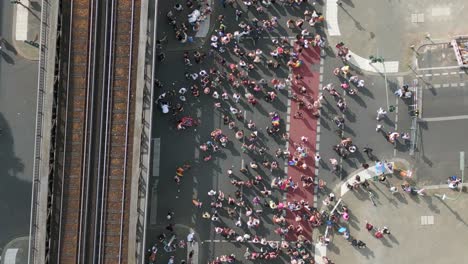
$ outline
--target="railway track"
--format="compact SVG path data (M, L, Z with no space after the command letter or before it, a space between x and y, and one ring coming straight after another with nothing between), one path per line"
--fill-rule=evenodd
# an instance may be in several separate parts
M67 64L66 73L67 77L63 93L65 100L63 108L64 131L61 180L61 201L59 214L58 241L58 249L56 263L83 263L84 241L85 213L86 182L87 178L86 154L85 156L87 142L89 138L88 117L92 110L90 106L92 97L94 71L92 71L95 58L95 38L94 33L97 7L92 0L72 0L67 10L69 15L68 55L60 54Z
M65 8L69 13L67 47L68 54L61 54L65 70L62 74L67 76L59 95L63 100L61 113L63 136L59 163L61 183L57 185L59 196L58 216L54 217L58 223L56 255L51 258L50 263L127 263L128 259L127 245L128 241L129 200L127 196L131 180L129 174L131 170L134 103L135 82L131 79L136 69L137 41L140 0L111 0L107 1L87 0L71 0Z
M111 43L112 48L110 61L111 73L108 84L109 100L107 112L108 136L105 155L108 159L106 166L107 171L104 175L108 176L104 180L102 197L105 201L101 220L102 228L100 240L102 263L122 263L127 262L127 245L129 200L126 191L130 189L130 178L127 173L131 171L132 147L133 130L131 126L132 117L134 86L132 78L135 60L133 58L137 53L135 46L138 33L134 31L136 12L136 1L126 0L115 0L111 3L115 6L115 16L112 22L115 26Z

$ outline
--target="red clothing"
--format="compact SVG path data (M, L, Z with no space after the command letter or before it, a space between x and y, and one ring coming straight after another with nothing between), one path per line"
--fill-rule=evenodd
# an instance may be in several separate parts
M381 238L383 237L383 233L380 231L376 231L378 232L374 232L376 233L374 234L376 238L380 239Z

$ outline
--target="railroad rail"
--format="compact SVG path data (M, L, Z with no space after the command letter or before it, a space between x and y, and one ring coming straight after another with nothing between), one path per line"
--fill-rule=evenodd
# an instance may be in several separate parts
M67 57L62 54L62 59L67 62L67 68L65 73L67 77L63 89L65 99L62 120L64 120L64 130L61 179L61 191L58 234L58 249L55 263L84 263L84 232L87 210L85 201L87 180L86 151L89 134L89 117L92 111L91 103L93 91L94 67L96 44L95 39L97 3L92 0L74 0L70 2L69 10L68 51Z
M61 54L66 70L62 73L66 78L60 92L63 99L61 115L63 135L59 165L60 169L60 184L56 185L59 206L55 217L57 224L56 254L50 258L50 263L128 263L127 247L128 243L129 200L127 196L131 180L129 174L131 170L133 131L135 81L131 79L136 70L134 57L138 52L135 45L137 41L140 0L111 0L107 1L89 0L70 0L65 8L69 13L68 27L67 50L68 54Z
M115 15L111 17L111 23L116 26L111 32L109 65L110 71L107 86L110 101L107 105L107 138L105 146L105 155L108 159L105 168L102 197L105 201L102 206L100 222L103 228L99 237L100 252L98 256L104 261L101 263L122 263L127 262L127 241L129 214L129 200L125 191L130 189L130 178L127 173L131 170L132 146L133 130L130 126L132 119L132 110L134 106L132 99L135 92L134 83L132 79L134 67L134 55L138 54L134 48L135 40L138 33L135 29L136 5L136 0L114 0L110 2L114 8Z

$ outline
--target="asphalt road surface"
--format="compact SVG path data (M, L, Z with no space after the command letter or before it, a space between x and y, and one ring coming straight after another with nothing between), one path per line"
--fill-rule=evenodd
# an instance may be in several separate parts
M20 237L29 236L31 201L34 142L36 109L37 83L38 68L37 61L32 61L22 58L12 44L14 35L12 26L14 21L13 5L8 2L1 2L0 7L2 17L0 21L0 25L2 40L2 50L0 54L0 125L1 133L0 137L1 155L0 163L1 167L0 188L0 208L3 215L0 221L3 230L0 235L0 248L5 247L8 242Z
M261 64L248 73L248 77L257 81L264 79L269 83L261 92L254 93L258 101L256 105L249 104L244 95L248 91L242 85L237 88L225 81L221 81L217 92L228 94L229 100L216 99L200 90L200 97L191 95L190 88L195 82L200 88L199 79L195 81L185 75L211 69L221 70L240 60L233 52L233 43L229 43L227 51L218 55L209 53L208 43L196 38L193 43L180 44L172 39L159 51L165 53L165 60L158 63L156 75L163 85L156 91L156 95L173 90L175 95L166 100L174 106L179 102L183 107L183 112L175 115L162 113L159 105L155 104L153 144L158 161L150 185L152 193L148 234L148 248L155 244L159 247L158 258L165 262L172 255L184 260L192 248L167 253L157 241L160 234L166 233L165 243L172 240L167 225L172 224L178 240L182 240L193 230L196 238L195 253L198 260L205 262L221 255L234 253L237 257L242 256L247 248L251 251L260 251L262 247L257 244L233 242L214 232L214 227L230 227L239 234L249 233L272 241L295 240L294 236L281 237L274 231L279 227L271 221L276 211L265 206L255 205L254 198L260 196L260 204L272 202L277 203L303 199L320 207L322 201L331 190L364 164L372 162L362 150L365 146L373 149L374 160L385 160L395 158L407 159L422 173L430 175L422 184L441 183L440 177L431 172L431 168L436 167L441 171L454 164L445 161L456 144L466 126L462 119L455 121L444 121L457 130L447 133L446 123L436 121L424 122L424 118L463 115L466 107L466 85L462 86L466 78L462 73L433 75L438 71L390 74L364 73L359 69L351 67L351 74L364 81L365 85L359 88L357 95L349 95L339 87L344 78L333 75L333 69L343 67L343 62L335 56L334 47L330 47L320 57L320 51L314 48L304 51L302 57L303 65L293 73L301 71L311 102L323 93L324 99L320 113L320 119L316 119L308 114L302 119L294 118L298 108L297 101L289 99L287 90L280 91L272 104L264 99L265 92L274 91L270 82L273 78L282 80L288 76L287 61L279 59L281 66L276 70ZM258 49L263 52L262 57L270 58L274 39L280 36L293 40L299 31L288 29L285 24L288 18L302 16L305 6L289 7L285 5L272 5L265 14L248 9L241 3L239 7L244 11L239 21L235 20L234 9L230 7L223 8L220 2L215 1L209 37L220 24L215 19L221 14L225 15L224 22L229 32L236 30L241 21L249 21L255 16L261 20L273 16L278 17L278 27L270 32L265 32L259 39L243 38L238 46L247 52ZM410 141L399 139L395 145L385 139L385 132L411 133L412 125L411 111L415 103L414 99L402 99L394 95L395 91L404 84L412 85L415 79L419 82L413 87L423 94L423 112L417 139L416 156L410 157ZM213 214L212 200L207 194L211 190L224 192L225 196L235 197L238 190L243 201L255 210L261 208L262 212L256 213L262 224L257 228L247 228L245 224L248 219L246 211L238 206L232 206L234 217L229 217L225 210L218 209L220 219L214 222L201 216L206 212ZM291 177L297 184L302 174L316 176L328 184L324 191L316 192L302 188L295 192L291 191L285 192L270 188L271 179ZM275 151L280 148L294 153L296 146L302 136L308 137L307 169L303 170L293 167L288 167L286 159L275 156ZM210 135L216 128L229 138L229 142L217 152L203 151L199 146L212 140ZM358 150L346 159L340 158L332 148L342 139L351 137ZM253 131L246 126L249 120L255 121L257 134L256 144L258 148L265 147L267 152L263 155L257 150L245 151L242 146ZM271 124L271 112L279 113L281 131L287 131L289 136L286 140L279 135L269 136L266 130ZM320 88L332 82L347 104L347 111L341 112L337 107L335 98ZM165 14L171 7L170 3L160 3L161 14L158 25L168 38L174 38ZM191 59L192 67L184 64L183 53L186 49L192 57L194 51L205 52L207 56L200 64ZM183 130L176 130L176 124L183 116L191 117L200 124ZM244 181L261 175L260 183L251 187L235 187L230 180ZM260 163L265 160L278 162L279 168L272 171L260 164L257 170L249 167L250 162ZM191 168L184 172L179 185L174 182L175 169L189 163ZM334 116L343 116L346 121L343 133L339 132L332 120ZM332 172L329 158L337 158L340 163L338 172ZM376 120L378 108L387 109L388 113L380 121ZM181 87L187 88L186 101L180 101L178 92ZM230 106L241 110L239 118L228 112ZM224 114L235 124L231 130L223 121ZM259 193L266 188L272 190L271 197L265 198ZM241 141L235 138L235 133L242 130L247 137ZM449 145L436 139L442 133L446 133ZM307 27L312 33L324 34L320 25L314 29ZM296 225L294 215L287 213L287 222ZM239 93L242 97L237 104L233 99L233 93ZM321 158L316 167L313 157L317 152ZM204 202L200 209L193 205L193 200ZM243 220L243 226L239 227L234 224L239 218ZM458 86L443 90L448 82ZM299 84L292 86L291 92L298 92ZM306 228L304 235L310 236L312 229ZM314 7L320 11L323 3L319 2ZM376 131L377 124L383 125L382 131ZM226 59L226 66L220 63L221 58ZM277 261L285 262L283 254ZM229 177L227 171L232 169L233 175ZM222 107L214 107L218 101ZM245 166L246 172L239 171ZM448 75L453 79L445 79Z

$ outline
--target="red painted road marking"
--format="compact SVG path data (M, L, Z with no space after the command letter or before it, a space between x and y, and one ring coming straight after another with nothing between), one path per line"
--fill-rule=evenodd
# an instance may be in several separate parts
M296 152L296 148L295 143L301 143L301 137L304 136L309 140L304 144L308 151L308 156L303 160L307 165L307 169L305 170L296 166L289 166L288 170L288 174L299 187L294 191L289 190L287 197L288 202L304 200L309 202L309 206L313 207L313 187L308 188L302 187L302 183L300 180L301 175L314 176L315 166L315 154L316 140L317 118L313 116L311 111L304 108L300 110L303 114L303 118L296 118L294 117L299 108L299 103L291 99L290 125L289 134L289 150L292 155ZM307 96L306 101L312 103L316 100L319 92L319 78L320 72L312 70L312 64L320 64L320 49L317 47L311 47L308 49L304 49L299 58L303 61L303 65L293 71L294 74L300 74L304 77L300 82L292 86L292 92L296 93L302 99L302 95L299 91L301 86L307 87ZM303 234L306 238L311 240L312 236L312 229L307 221L295 222L295 216L297 216L288 210L286 219L289 224L296 226L301 225L304 230ZM292 232L285 238L288 240L296 240L297 236ZM302 210L300 214L305 211Z

